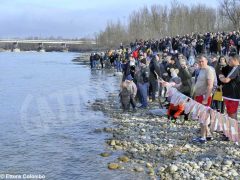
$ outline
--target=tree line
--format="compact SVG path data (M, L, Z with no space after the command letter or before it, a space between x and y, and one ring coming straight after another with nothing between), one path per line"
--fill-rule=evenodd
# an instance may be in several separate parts
M193 5L189 6L175 0L171 2L170 7L155 4L149 7L146 6L142 8L131 13L128 18L127 24L125 24L119 20L116 22L108 22L105 29L96 35L96 40L98 44L102 47L114 48L118 46L121 41L124 44L128 44L132 41L134 41L137 39L158 39L166 37L171 37L179 35L183 35L195 33L201 33L221 31L225 31L240 30L240 0L219 0L219 2L216 6L216 8L207 6L202 4Z

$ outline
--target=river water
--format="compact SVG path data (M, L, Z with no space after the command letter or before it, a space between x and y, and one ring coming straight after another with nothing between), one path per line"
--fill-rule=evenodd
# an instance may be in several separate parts
M106 134L93 132L97 128L102 128L111 124L105 116L100 112L94 112L87 108L88 102L92 102L98 98L105 98L109 92L117 91L119 79L113 77L112 72L99 70L91 71L87 65L80 64L72 62L73 58L79 55L75 53L48 53L26 52L17 53L5 52L0 54L0 163L0 173L18 175L28 174L39 175L44 175L46 179L64 179L68 180L77 179L81 179L85 180L92 179L135 179L136 175L122 171L111 171L107 169L107 163L112 161L118 157L102 158L99 154L107 150L104 140L108 137Z

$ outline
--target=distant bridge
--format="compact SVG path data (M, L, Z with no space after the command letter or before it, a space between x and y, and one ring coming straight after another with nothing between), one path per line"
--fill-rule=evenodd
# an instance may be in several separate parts
M90 40L53 40L39 39L35 40L19 39L0 39L0 44L10 44L10 48L8 45L8 49L10 49L16 52L21 50L19 49L25 49L22 47L31 46L33 50L34 49L35 49L39 51L45 51L46 48L52 48L54 45L55 49L57 47L62 51L68 51L69 47L72 46L79 46L88 45L92 46L96 45L96 41ZM37 48L36 46L37 44Z
M77 41L73 40L29 40L13 39L0 39L0 44L1 42L4 43L33 43L40 44L38 43L47 44L74 44L78 45L83 44L91 44L95 45L96 43L96 41L92 41L88 40L85 41L81 40L83 41L75 40Z

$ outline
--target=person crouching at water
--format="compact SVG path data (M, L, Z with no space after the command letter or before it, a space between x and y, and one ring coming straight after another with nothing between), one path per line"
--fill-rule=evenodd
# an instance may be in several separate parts
M167 113L168 119L171 120L173 121L171 122L176 122L176 119L180 117L180 116L184 114L184 104L180 104L176 106L174 104L170 103ZM162 86L166 86L166 84L170 84L169 85L176 88L177 89L179 89L181 87L182 83L181 79L182 78L178 77L179 70L177 69L172 69L174 68L170 69L171 74L171 78L169 82L170 83L167 83L163 81L160 82L164 85ZM172 100L168 99L169 102Z
M135 97L137 93L137 87L133 80L132 76L130 74L126 77L125 81L122 82L121 87L120 98L123 110L124 111L129 111L130 109L130 103L134 111L136 111L136 108Z

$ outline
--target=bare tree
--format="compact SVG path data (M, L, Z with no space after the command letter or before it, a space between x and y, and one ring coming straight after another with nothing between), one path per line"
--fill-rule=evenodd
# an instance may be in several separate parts
M215 8L209 7L203 4L199 4L190 6L185 5L178 1L173 0L170 7L158 5L153 5L150 7L146 6L137 10L133 12L129 15L128 22L126 26L119 20L116 22L108 22L105 30L99 33L98 42L102 45L110 47L115 47L120 44L118 42L128 43L137 39L145 39L145 40L153 38L158 39L167 36L174 36L179 35L190 34L194 32L203 32L201 33L225 30L230 30L233 26L229 24L235 24L234 28L239 27L240 11L240 0L222 0L221 7L217 9Z
M235 29L239 29L240 27L240 0L220 0L220 10L222 11L222 15L224 15L226 17L232 22L233 26Z

